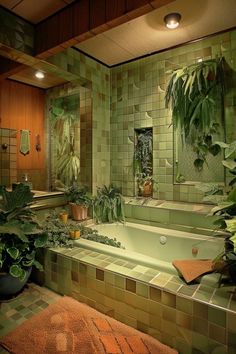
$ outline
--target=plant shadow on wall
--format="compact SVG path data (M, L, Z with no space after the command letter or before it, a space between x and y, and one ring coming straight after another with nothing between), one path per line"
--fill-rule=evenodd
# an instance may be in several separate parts
M204 202L212 203L217 205L211 210L210 215L215 215L219 217L214 223L219 230L223 231L223 236L225 240L225 244L224 251L215 259L216 265L216 270L222 274L220 281L221 283L223 281L223 277L230 280L231 282L236 283L236 158L236 140L230 144L227 144L223 142L214 142L225 151L225 159L221 162L226 169L226 172L228 176L232 175L233 177L230 181L228 187L223 187L216 184L201 184L196 187L205 193Z
M190 65L173 71L167 87L165 98L166 107L172 107L172 122L174 130L180 133L182 144L190 145L196 155L196 157L193 163L197 171L202 171L204 164L208 162L206 158L209 153L215 156L219 154L221 150L219 146L213 142L213 138L219 131L224 129L224 74L225 62L224 58L220 57L215 59L207 60ZM184 182L184 178L175 181L178 182Z
M52 164L54 167L54 179L53 183L55 188L64 188L70 186L74 182L79 180L80 168L80 119L79 115L80 103L79 94L63 97L52 100L50 111L50 118L52 133L52 153L53 159Z
M137 186L138 196L151 197L153 193L153 186L156 181L154 180L153 175L153 137L152 128L144 128L135 130L135 134L133 142L134 144L133 167L134 175Z

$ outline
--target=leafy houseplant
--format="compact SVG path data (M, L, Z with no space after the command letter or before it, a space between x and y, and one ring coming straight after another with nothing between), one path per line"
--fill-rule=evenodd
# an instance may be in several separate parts
M230 144L227 144L223 142L216 142L216 144L225 150L225 159L221 162L227 169L229 173L233 175L233 179L229 183L229 190L214 186L210 189L203 185L203 190L207 191L207 195L203 200L217 204L211 211L211 215L216 215L220 217L215 222L215 224L219 229L224 231L225 243L225 250L215 259L220 265L219 271L223 273L227 273L233 282L236 283L236 184L236 163L235 159L236 147L236 140Z
M166 107L172 107L172 120L174 129L179 129L183 143L187 143L191 145L197 156L194 162L194 166L200 171L203 167L208 151L215 157L220 151L219 146L213 143L213 134L218 132L219 123L216 120L216 102L219 101L221 105L221 113L224 114L223 100L224 94L224 62L223 58L217 58L198 63L179 69L173 71L171 78L168 84L165 97Z
M9 295L16 293L24 286L24 281L26 281L32 267L33 266L42 271L42 266L36 259L37 250L45 246L47 241L47 236L42 232L32 211L29 206L33 201L33 193L31 193L29 187L23 184L19 184L9 193L3 185L0 189L0 194L2 198L0 202L0 272L3 273L4 279L1 278L1 282L0 293L5 294L8 290L4 288L4 280L9 281L9 276L12 277L12 282L16 287L9 290L10 291Z
M152 176L153 168L153 141L152 130L148 128L140 130L136 132L136 138L134 148L134 152L133 161L135 178L137 183L138 189L138 194L144 196L151 196L153 189L153 184L154 180Z
M100 187L97 190L97 196L94 198L93 207L94 216L97 222L101 222L102 223L118 221L124 222L125 219L124 214L124 201L119 188L112 185Z
M71 209L71 213L74 220L83 220L87 218L88 209L92 204L92 199L90 195L88 193L88 188L85 186L79 186L78 184L74 183L73 183L71 187L70 187L66 190L65 194L69 202L70 207Z

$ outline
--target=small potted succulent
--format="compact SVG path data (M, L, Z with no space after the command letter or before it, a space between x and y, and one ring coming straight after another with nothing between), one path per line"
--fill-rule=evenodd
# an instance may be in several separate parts
M66 190L65 194L69 203L72 218L75 220L79 221L87 219L88 213L88 209L92 204L92 199L88 192L88 190L87 186L79 186L78 184L74 183L73 183L71 187L70 187Z

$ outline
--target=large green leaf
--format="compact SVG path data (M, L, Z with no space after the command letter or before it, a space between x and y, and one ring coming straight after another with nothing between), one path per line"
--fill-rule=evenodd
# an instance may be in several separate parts
M9 272L13 277L19 278L22 282L24 280L26 276L26 272L21 266L17 264L14 264L10 267Z
M231 170L235 169L236 167L236 163L235 161L231 159L226 159L228 160L223 160L222 163L225 167Z
M227 231L231 232L232 233L236 233L236 217L232 218L234 219L225 220L227 227L226 226Z
M228 193L228 197L227 200L232 202L236 203L236 187L233 187L229 194Z
M15 260L19 257L20 253L18 249L15 247L9 247L11 248L7 248L7 252L11 257L12 258Z
M231 201L227 201L220 203L220 204L212 209L210 214L213 215L219 212L221 212L231 208L234 206L235 206L235 202Z
M38 236L37 237L34 242L34 246L37 248L44 247L46 245L48 238L47 234L45 233L43 233Z
M0 234L16 235L21 241L25 242L29 242L28 238L26 237L24 233L21 229L20 226L20 222L17 221L13 223L5 223L5 225L0 225Z

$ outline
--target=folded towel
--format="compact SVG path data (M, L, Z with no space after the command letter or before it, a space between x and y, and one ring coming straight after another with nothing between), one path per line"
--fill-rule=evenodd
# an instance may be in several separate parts
M172 263L179 272L183 277L187 283L188 283L203 275L207 273L210 273L215 271L214 266L214 262L211 260L203 259L199 259L197 260L174 260Z

